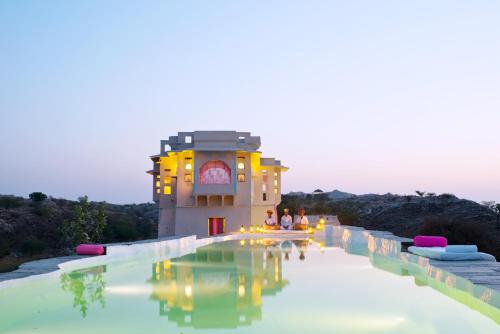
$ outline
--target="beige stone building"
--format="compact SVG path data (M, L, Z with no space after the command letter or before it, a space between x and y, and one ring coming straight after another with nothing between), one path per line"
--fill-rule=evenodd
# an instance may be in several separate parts
M219 234L239 230L240 226L262 225L269 209L276 212L276 206L281 202L281 173L287 170L280 161L273 158L263 158L258 150L260 146L260 137L253 136L248 132L224 131L195 131L193 132L179 132L177 136L172 136L167 140L161 140L160 154L151 156L155 168L147 172L153 176L153 199L159 206L159 220L158 233L159 237L174 235L189 235L194 234L200 237Z

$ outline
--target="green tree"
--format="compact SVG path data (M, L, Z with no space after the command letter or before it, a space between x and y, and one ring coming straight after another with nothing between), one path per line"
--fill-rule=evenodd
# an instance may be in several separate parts
M417 190L415 191L418 196L423 197L425 194L425 192Z
M74 212L74 218L70 221L65 221L63 228L63 232L69 245L74 246L81 243L94 242L101 242L103 238L103 233L107 223L107 218L104 210L105 208L103 204L97 209L92 208L88 200L88 196L81 196L77 205L75 205Z
M33 202L41 202L47 199L47 195L41 192L34 192L30 194L29 197Z
M93 230L93 233L92 238L94 242L102 242L104 230L106 228L107 222L107 217L106 217L104 209L105 209L104 205L101 205L98 210L97 213L95 222L95 226Z

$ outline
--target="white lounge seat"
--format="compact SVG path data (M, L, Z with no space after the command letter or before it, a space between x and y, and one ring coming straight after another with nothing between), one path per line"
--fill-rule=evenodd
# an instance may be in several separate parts
M422 247L410 246L407 251L417 255L433 259L445 261L462 261L473 260L492 261L496 262L495 257L489 254L480 252L472 252L473 248L468 248L460 249L455 246L450 249L446 247Z

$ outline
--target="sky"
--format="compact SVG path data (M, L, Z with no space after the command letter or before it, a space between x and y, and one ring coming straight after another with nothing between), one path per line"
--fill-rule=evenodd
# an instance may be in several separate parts
M160 140L181 131L208 130L249 131L261 137L263 155L278 158L291 169L283 177L283 192L339 189L354 193L385 193L412 194L416 190L455 195L477 201L500 200L500 1L216 1L26 1L6 0L0 2L0 193L26 196L36 190L53 196L73 199L86 194L91 200L115 203L134 203L152 201L151 177L144 172L153 166L148 156L159 153Z

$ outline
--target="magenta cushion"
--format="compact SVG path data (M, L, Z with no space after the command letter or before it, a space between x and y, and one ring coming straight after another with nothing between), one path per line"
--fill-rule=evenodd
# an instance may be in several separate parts
M415 246L420 247L446 247L447 245L447 240L445 237L439 236L419 236L421 235L414 237L413 242Z
M103 255L105 252L105 248L103 245L91 244L81 244L76 247L76 253L79 255Z

